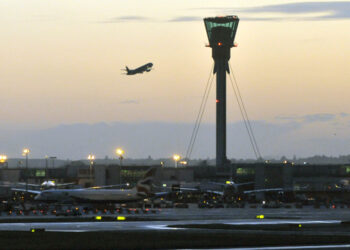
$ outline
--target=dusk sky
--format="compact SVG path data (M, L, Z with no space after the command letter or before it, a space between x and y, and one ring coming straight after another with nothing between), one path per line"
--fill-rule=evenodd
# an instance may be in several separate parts
M234 70L250 119L254 122L286 127L297 124L296 128L285 133L283 139L290 147L278 145L260 150L264 155L323 154L349 154L350 142L345 142L350 135L350 49L350 1L319 1L239 0L235 1L161 0L157 1L57 0L0 0L0 81L1 87L0 110L0 134L12 130L34 130L54 128L61 125L105 123L109 124L119 122L135 124L149 122L192 124L195 120L208 76L212 66L211 49L205 47L207 38L202 19L207 16L228 15L238 15L240 21L236 37L238 47L232 49L230 62ZM20 155L21 144L30 142L17 138L0 135L0 151L16 157ZM319 143L309 144L309 151L298 152L298 144L305 140L331 140L334 144L339 139L342 151L333 152L335 146L313 149ZM232 90L228 85L228 123L238 123L242 120L233 95ZM128 76L121 74L124 67L134 68L149 62L154 63L154 71L140 75ZM215 88L213 88L203 120L207 124L215 123ZM162 155L175 150L183 152L189 142L176 141L177 148L169 147ZM150 152L129 153L133 157L142 157L150 154L157 155L157 147ZM214 157L214 152L202 154L197 147L196 157ZM258 129L256 137L262 141L264 132ZM51 153L67 158L79 156L64 156L62 152ZM37 151L34 155L38 157L47 153ZM236 156L249 158L250 152ZM264 141L259 143L268 147Z

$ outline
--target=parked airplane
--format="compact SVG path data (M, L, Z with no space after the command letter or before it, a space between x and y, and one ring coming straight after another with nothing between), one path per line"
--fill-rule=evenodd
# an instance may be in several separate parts
M61 189L38 191L33 190L27 191L36 194L34 199L37 201L49 202L66 201L88 202L91 203L119 203L139 201L151 196L152 196L151 190L153 181L153 177L156 171L156 168L152 168L147 171L145 175L137 184L134 188L130 189L117 189L95 188L65 189Z
M135 69L129 69L126 65L126 69L121 69L126 71L126 75L134 75L139 73L142 74L142 73L151 71L153 66L153 63L148 63Z
M18 187L19 186L27 186L34 189L35 190L39 190L54 189L58 188L67 187L75 185L75 183L64 183L58 184L53 180L47 180L40 184L27 184L22 182L18 183L14 183L13 185ZM14 191L16 191L15 189L14 187Z
M226 184L222 183L210 182L211 184L223 186L225 190L221 191L218 191L208 190L205 192L225 197L230 197L236 195L248 195L260 193L277 193L282 192L285 190L281 188L270 188L258 189L240 190L239 187L241 186L254 184L254 182L236 183L235 182L231 180L232 181L227 181Z
M239 190L240 185L241 186L254 184L254 182L237 183L236 183L232 180L228 181L225 182L227 183L208 182L211 184L222 186L226 189L232 189L236 192L240 191Z

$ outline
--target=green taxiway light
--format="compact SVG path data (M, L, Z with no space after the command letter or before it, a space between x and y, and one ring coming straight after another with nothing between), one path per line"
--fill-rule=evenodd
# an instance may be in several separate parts
M257 215L256 218L259 219L264 219L264 215Z

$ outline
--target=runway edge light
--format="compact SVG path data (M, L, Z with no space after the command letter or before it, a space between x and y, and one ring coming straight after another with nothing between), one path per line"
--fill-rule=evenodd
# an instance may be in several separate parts
M30 232L34 233L39 232L45 232L45 228L32 228L31 227Z
M259 219L264 219L264 215L257 215L256 218Z
M117 219L118 221L122 221L126 220L126 217L122 216L118 216Z

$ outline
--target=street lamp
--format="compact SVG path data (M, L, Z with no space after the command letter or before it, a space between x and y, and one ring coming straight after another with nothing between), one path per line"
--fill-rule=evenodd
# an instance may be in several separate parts
M0 155L0 163L5 163L7 160L7 156L5 155Z
M174 154L173 157L173 159L175 163L175 168L177 168L178 162L181 158L180 155L176 154Z
M49 158L46 154L45 159L45 176L47 182L49 178L48 169L48 158Z
M55 167L55 159L57 159L57 157L55 156L51 156L47 158L46 167L47 165L47 174L49 174L48 169L48 158L51 159L52 165L51 164L53 170ZM49 178L49 175L48 176Z
M50 158L52 162L52 168L55 168L55 159L57 159L57 157L55 156L50 156Z
M8 166L7 161L7 156L5 155L0 155L0 165L4 165L6 168Z
M121 183L122 179L121 176L122 172L121 170L122 166L122 162L124 157L123 156L125 152L122 148L117 148L116 151L115 151L119 158L120 162L120 166L119 181L120 185L122 182Z
M185 166L189 163L186 161L181 161L179 163L183 166Z
M123 149L119 148L116 149L116 153L118 156L120 161L120 165L122 165L123 156L125 152Z
M88 160L90 161L89 170L89 175L91 181L92 178L92 167L94 163L95 157L95 155L91 154L88 155Z
M27 148L24 148L22 152L22 155L25 156L26 160L26 169L25 174L26 172L25 176L26 174L26 193L28 190L28 174L29 176L28 169L28 156L30 152L31 151Z

